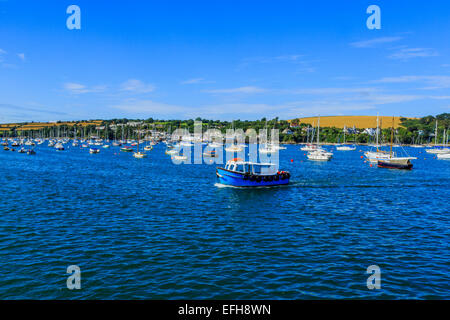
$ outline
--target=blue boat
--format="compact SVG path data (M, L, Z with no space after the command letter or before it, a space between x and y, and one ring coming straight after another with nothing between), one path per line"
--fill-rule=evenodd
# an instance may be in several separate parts
M224 168L219 167L215 170L220 184L238 187L261 187L285 185L289 184L290 177L290 173L286 171L278 171L276 164L266 163L255 163L243 161L239 159L235 159L228 161Z

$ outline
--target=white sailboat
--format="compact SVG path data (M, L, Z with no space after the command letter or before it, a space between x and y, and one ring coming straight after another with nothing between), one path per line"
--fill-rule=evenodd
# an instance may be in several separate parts
M379 123L379 116L377 112L377 120L376 139L376 151L368 151L364 153L365 156L368 161L373 163L377 163L379 159L385 159L389 158L389 153L379 149L379 130L380 132Z
M436 119L435 132L435 139L434 148L430 148L425 150L427 153L439 155L437 154L443 154L450 153L450 149L448 147L444 148L438 148L437 145L438 127L438 122ZM445 131L444 133L444 138L445 136Z
M148 155L146 153L142 152L140 152L140 147L139 149L140 143L140 135L141 131L139 126L138 134L137 145L137 152L134 152L132 156L139 159L144 158Z
M323 150L325 149L320 148L320 140L319 136L320 132L320 116L318 120L317 139L317 146L316 150L315 150L308 152L307 157L309 160L318 161L329 161L331 158L333 154L330 152Z
M380 159L377 161L378 165L378 167L383 168L392 169L396 169L411 170L413 166L413 165L410 160L417 159L416 157L399 157L393 150L394 124L394 117L392 120L391 137L389 157L385 159Z
M344 127L344 141L342 145L340 145L336 146L336 150L341 151L352 151L356 150L356 146L352 146L346 145L346 134L345 136L347 129L345 125Z

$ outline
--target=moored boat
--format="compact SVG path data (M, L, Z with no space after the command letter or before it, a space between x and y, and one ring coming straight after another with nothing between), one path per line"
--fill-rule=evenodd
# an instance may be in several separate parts
M320 117L318 118L317 137L317 143L312 151L309 151L307 155L308 160L317 161L328 161L332 158L333 154L333 153L324 149L320 146L320 135L319 137L320 129Z
M450 160L450 151L449 153L439 154L437 154L437 159L444 160Z
M399 157L393 152L392 148L393 148L394 126L394 117L392 120L391 134L390 151L387 158L379 159L377 160L377 164L379 168L395 169L406 170L410 170L414 167L410 160L417 159L416 157Z
M218 153L214 150L210 150L212 151L205 151L203 154L204 157L218 157Z
M63 151L64 149L64 147L62 143L58 142L58 144L57 142L55 146L54 144L54 148L58 151Z
M184 161L188 159L188 157L184 155L175 154L174 156L173 154L173 159L176 160L180 161Z
M356 150L356 146L342 145L338 146L336 146L336 150L341 151L352 151Z
M331 159L332 155L332 154L329 153L322 149L317 149L317 150L309 152L306 157L310 160L319 161L328 161Z
M220 184L238 187L262 187L286 185L289 184L290 177L290 173L285 171L278 171L276 165L271 163L254 163L235 158L235 159L228 161L224 168L220 167L215 170Z
M120 151L125 152L132 152L133 150L134 149L130 146L125 146L121 148L120 147Z
M410 159L414 159L416 158L402 157L391 157L393 158L378 160L378 167L382 168L393 169L397 169L410 170L413 168L413 164L411 163Z
M135 152L134 154L133 152L133 157L137 158L141 159L139 158L143 158L147 157L147 154L146 154L142 152Z

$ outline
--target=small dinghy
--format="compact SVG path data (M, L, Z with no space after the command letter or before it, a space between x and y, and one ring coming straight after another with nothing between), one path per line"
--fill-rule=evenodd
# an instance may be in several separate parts
M135 152L134 154L133 152L133 157L141 159L142 158L148 157L146 156L148 155L142 152Z
M204 157L209 157L213 158L218 157L218 153L214 150L210 150L212 151L205 151L203 154Z
M121 148L120 147L120 151L125 152L132 152L133 150L134 149L130 146L125 146Z

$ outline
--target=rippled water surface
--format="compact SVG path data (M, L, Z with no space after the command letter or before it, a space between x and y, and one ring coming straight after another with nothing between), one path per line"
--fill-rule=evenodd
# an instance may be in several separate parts
M258 189L221 188L216 186L215 167L210 165L174 165L158 144L146 159L134 159L130 153L120 153L117 148L102 149L100 154L90 155L86 149L72 148L60 153L43 145L37 147L35 156L0 150L0 298L5 299L182 299L268 299L343 298L450 298L450 231L449 196L450 161L439 161L419 148L406 150L417 157L412 171L396 171L371 167L361 159L362 147L353 152L335 152L335 157L329 163L312 163L296 145L280 152L281 166L292 173L291 185L287 187ZM67 267L74 264L80 266L82 290L66 289ZM381 268L381 290L368 290L366 268L374 264Z

